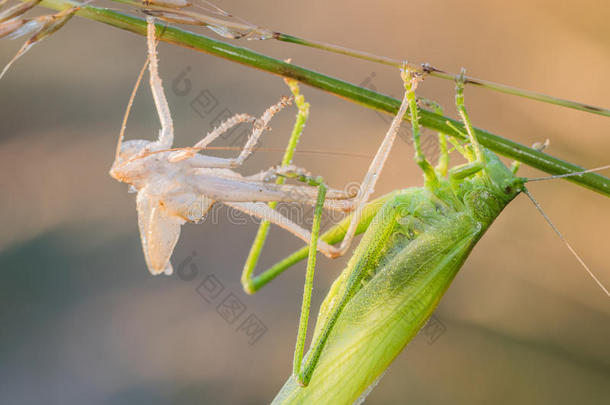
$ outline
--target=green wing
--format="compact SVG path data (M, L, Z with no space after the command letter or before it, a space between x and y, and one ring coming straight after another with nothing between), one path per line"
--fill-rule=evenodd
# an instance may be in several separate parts
M449 211L435 217L426 217L430 207L438 211L438 206L416 189L387 202L372 223L347 267L333 285L322 305L316 326L312 348L323 334L333 316L339 312L329 333L308 387L301 388L291 376L274 400L274 404L298 403L333 404L350 404L357 400L379 377L391 362L426 322L455 275L482 234L483 227L465 211ZM427 201L428 207L422 207L420 201Z

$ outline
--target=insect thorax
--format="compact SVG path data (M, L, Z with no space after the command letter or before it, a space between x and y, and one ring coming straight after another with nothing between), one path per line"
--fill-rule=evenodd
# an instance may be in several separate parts
M395 254L406 249L416 240L425 239L430 243L439 238L443 239L454 231L458 234L470 234L474 241L478 240L503 210L523 189L524 180L514 175L492 152L486 153L487 162L484 169L472 177L457 182L441 178L436 186L416 187L405 189L390 200L386 204L379 212L374 220L377 226L376 235L386 235L387 238L376 255L379 259L372 267L377 270L369 271L363 280L364 284L371 279L384 262L392 261ZM371 256L369 255L367 264L371 265ZM444 243L451 243L452 236Z
M473 216L484 223L489 226L502 211L524 188L525 179L517 176L503 164L501 160L491 151L484 150L485 158L486 159L485 166L477 175L463 182L463 186L467 191L463 193L462 200Z

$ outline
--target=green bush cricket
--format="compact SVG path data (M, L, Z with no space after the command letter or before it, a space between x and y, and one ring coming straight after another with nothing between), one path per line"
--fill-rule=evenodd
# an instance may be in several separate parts
M439 134L440 155L438 165L434 168L421 152L417 100L414 92L419 76L404 71L406 93L400 110L389 133L396 130L408 106L413 133L416 162L424 172L425 186L394 191L371 202L323 235L322 239L329 243L338 243L352 227L356 233L366 232L345 269L333 284L320 309L310 349L303 361L304 334L307 324L315 255L313 249L304 248L257 277L252 278L252 270L262 246L259 234L251 252L242 280L247 291L254 292L287 268L309 254L304 298L294 363L293 373L275 399L274 404L312 403L347 404L363 399L393 360L425 324L474 246L505 207L522 191L540 208L524 186L528 179L516 176L519 163L507 168L494 153L480 146L475 136L464 105L463 79L457 79L456 105L470 144L461 144L453 137ZM447 141L451 142L469 163L449 168ZM606 294L606 290L568 244L569 248ZM387 144L379 149L381 153L388 153ZM320 223L314 221L315 234Z

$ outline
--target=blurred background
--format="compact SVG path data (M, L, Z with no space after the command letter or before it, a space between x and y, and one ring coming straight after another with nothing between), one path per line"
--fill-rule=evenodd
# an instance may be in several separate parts
M138 233L134 194L108 176L122 115L146 51L144 38L75 16L67 26L19 60L0 83L0 324L0 402L4 404L263 404L271 401L290 373L304 274L302 263L253 296L244 294L239 283L240 272L258 225L243 216L239 221L226 208L202 225L185 225L171 262L185 270L182 276L150 276L145 266ZM475 249L434 314L442 333L420 334L396 360L365 403L542 404L607 403L610 393L610 308L608 301L525 197L520 195L505 211ZM471 1L400 2L395 0L359 1L256 2L217 0L219 6L254 23L288 33L458 72L463 65L472 76L610 108L609 5L599 0L483 2ZM160 43L160 67L176 128L175 146L191 146L207 132L221 114L245 112L257 115L289 91L280 78L198 52ZM527 145L550 138L549 153L588 168L610 163L610 119L468 86L465 96L474 125ZM388 128L388 117L314 89L301 87L312 109L299 149L334 153L297 153L295 163L321 175L335 188L362 179L371 157ZM609 249L610 199L562 180L534 183L529 188L555 223L606 285L610 285ZM402 95L399 74L391 68L280 42L232 42L395 96ZM409 143L398 142L376 188L376 195L423 183ZM277 115L259 150L239 172L249 175L279 162L293 122L294 107ZM159 126L148 87L141 87L126 131L129 139L154 139ZM273 227L257 272L302 245L301 241ZM313 313L347 260L321 259L316 274ZM454 118L452 82L429 78L420 87L419 94L440 102ZM21 41L0 41L2 64L15 54ZM240 130L233 132L217 144L241 146ZM240 317L228 316L222 305L232 302ZM201 96L216 100L202 110ZM538 177L541 173L524 167L522 174ZM256 333L246 327L254 321Z

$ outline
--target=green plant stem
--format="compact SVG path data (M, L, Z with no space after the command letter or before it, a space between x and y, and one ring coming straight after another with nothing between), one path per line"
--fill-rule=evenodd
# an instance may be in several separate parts
M435 68L427 64L419 65L344 47L324 42L307 39L257 26L249 23L215 18L206 14L196 13L189 14L189 11L183 10L176 11L151 4L146 7L155 10L163 10L170 15L174 12L182 13L187 16L191 16L203 26L222 27L242 33L247 33L267 39L272 38L279 41L305 46L325 51L399 68L406 64L411 71L428 74L431 76L448 80L454 80L456 75ZM540 93L522 89L469 76L464 76L464 83L487 89L573 109L605 116L610 116L610 110L587 104L559 98ZM142 8L142 3L137 0L111 0L138 8Z
M217 56L242 64L282 76L295 79L302 83L328 92L367 107L395 115L400 104L399 100L305 68L269 57L245 48L239 47L174 27L159 24L160 40ZM482 145L491 150L502 155L519 161L550 174L555 175L582 171L583 168L496 135L481 129L475 128L476 135ZM146 35L146 23L143 19L107 9L90 6L84 6L77 12L79 16L103 23L144 36ZM422 109L420 125L463 139L463 135L455 131L451 126L463 130L461 122ZM595 173L587 173L565 179L610 197L610 179ZM44 0L41 4L46 7L59 10L76 5L76 3L68 0Z
M477 86L483 88L547 103L561 106L577 110L610 117L610 109L603 108L587 104L559 98L540 93L493 82L469 76L464 76L465 84ZM405 62L398 60L376 55L339 46L323 42L310 40L301 38L287 34L275 32L273 38L281 41L301 45L361 59L398 68L402 67ZM448 80L454 80L456 75L435 68L426 64L422 65L408 64L410 70L428 74L431 76Z

